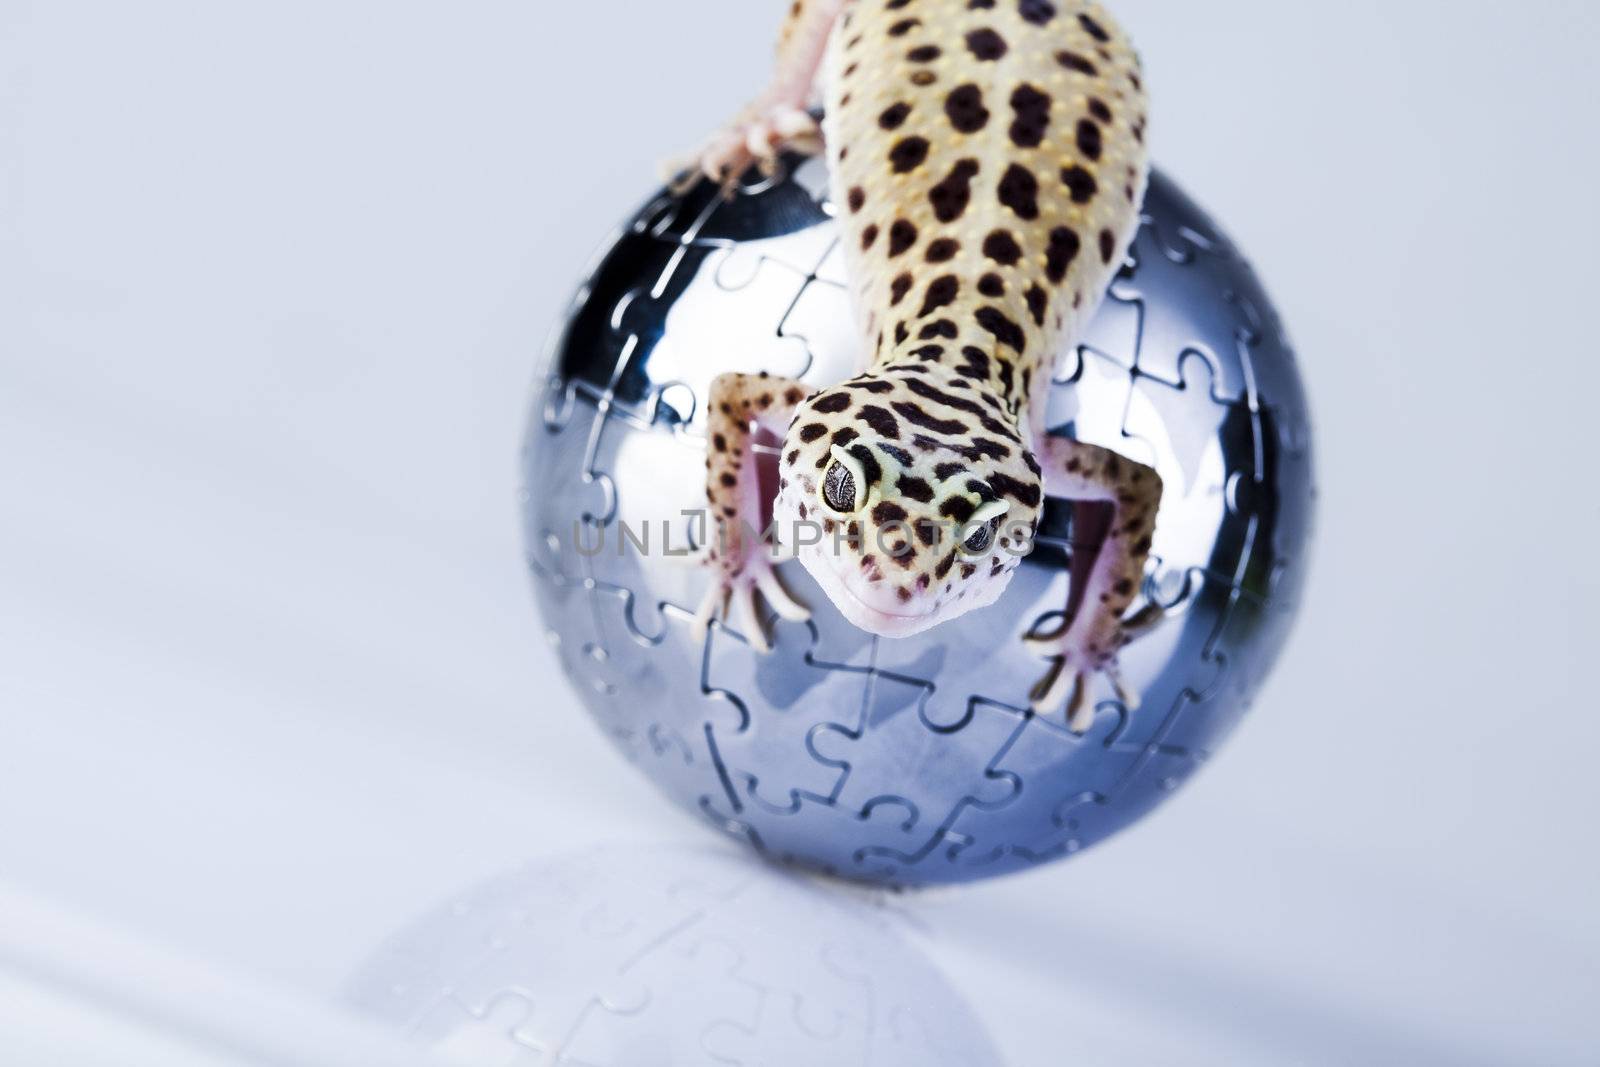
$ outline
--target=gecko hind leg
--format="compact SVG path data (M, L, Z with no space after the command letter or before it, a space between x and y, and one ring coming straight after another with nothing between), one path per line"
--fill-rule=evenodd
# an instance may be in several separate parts
M776 67L769 86L722 130L708 139L691 158L668 168L671 192L682 194L704 177L720 185L725 195L731 195L740 177L755 165L766 177L775 173L780 155L787 151L818 155L824 146L820 126L808 109L830 34L849 0L797 0L791 6L779 45Z

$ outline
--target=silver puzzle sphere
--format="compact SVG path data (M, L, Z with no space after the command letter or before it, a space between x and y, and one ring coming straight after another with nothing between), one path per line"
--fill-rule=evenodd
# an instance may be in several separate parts
M1130 712L1100 678L1094 726L1082 737L1029 710L1028 692L1048 664L1025 648L1020 637L1067 602L1071 503L1049 503L1036 546L998 602L908 639L882 639L849 625L798 563L783 564L783 580L814 613L806 624L772 620L774 650L762 656L734 629L714 626L704 643L692 640L689 623L711 575L678 559L697 524L681 513L704 506L704 401L716 374L765 371L824 387L854 374L860 350L822 164L811 161L725 201L708 190L650 201L602 252L553 347L531 414L525 443L523 513L528 561L548 637L588 710L619 749L676 802L770 856L854 879L905 885L960 882L1026 868L1080 851L1141 817L1177 789L1232 731L1280 652L1303 583L1313 505L1310 429L1302 383L1278 317L1252 270L1218 228L1165 175L1154 174L1130 256L1083 341L1050 384L1050 427L1156 467L1166 485L1144 594L1168 608L1167 621L1123 651L1124 675L1143 701Z
M649 1065L745 1064L781 1067L988 1067L1001 1061L973 1011L931 963L895 931L892 912L814 888L769 866L713 851L612 847L524 868L463 892L397 933L368 960L347 988L345 1000L360 1013L401 1032L438 1055L441 1062L519 1067L643 1067Z

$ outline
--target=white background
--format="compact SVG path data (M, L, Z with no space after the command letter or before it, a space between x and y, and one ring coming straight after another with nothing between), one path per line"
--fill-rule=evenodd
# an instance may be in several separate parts
M327 1000L371 946L422 908L493 872L594 841L706 841L707 830L664 804L584 719L543 644L520 561L514 494L523 405L543 341L596 243L650 189L656 161L691 144L762 82L780 3L95 2L0 0L0 884L19 905L0 916L0 978L15 992L45 970L58 942L18 916L40 907L308 1003ZM1135 829L1079 858L1026 876L900 902L1013 1063L1595 1062L1600 1056L1595 657L1599 508L1595 471L1596 51L1600 9L1591 3L1121 1L1113 7L1141 46L1153 93L1155 157L1218 217L1260 268L1297 342L1316 413L1322 499L1318 551L1300 629L1249 722L1180 797ZM87 972L63 964L67 998Z

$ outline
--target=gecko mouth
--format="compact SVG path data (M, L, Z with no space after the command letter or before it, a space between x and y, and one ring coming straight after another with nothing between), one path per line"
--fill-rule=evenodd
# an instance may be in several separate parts
M932 605L920 612L894 611L872 603L863 596L832 566L827 557L802 554L801 560L842 615L854 625L871 633L887 637L907 637L936 625L936 606Z

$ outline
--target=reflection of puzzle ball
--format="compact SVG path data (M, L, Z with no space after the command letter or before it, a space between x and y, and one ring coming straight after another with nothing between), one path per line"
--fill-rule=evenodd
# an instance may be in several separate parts
M647 1065L760 1064L769 1067L979 1067L1000 1062L975 1015L934 966L893 931L885 915L743 858L709 851L610 848L524 869L471 890L398 933L365 964L346 995L359 1012L402 1030L450 1063L536 1067L643 1067Z
M775 651L758 656L736 631L715 628L703 646L690 640L688 621L709 577L664 555L663 522L677 551L692 525L680 512L703 502L704 398L716 373L765 370L822 385L848 377L858 345L820 165L809 161L792 176L721 201L706 191L647 204L600 257L558 338L531 414L524 459L524 520L529 562L549 638L588 709L619 748L677 802L766 853L851 877L908 884L962 881L1015 870L1078 851L1140 817L1181 784L1234 727L1280 650L1303 579L1312 506L1309 428L1301 382L1277 316L1252 271L1210 220L1161 174L1153 176L1143 228L1087 337L1051 386L1051 428L1156 466L1166 487L1145 594L1169 607L1168 621L1124 650L1125 675L1144 700L1131 714L1103 687L1093 728L1082 738L1027 710L1029 688L1046 667L1018 638L1066 600L1070 504L1048 505L1038 545L998 602L907 640L878 639L846 623L798 563L785 564L785 581L814 611L809 624L774 622Z

